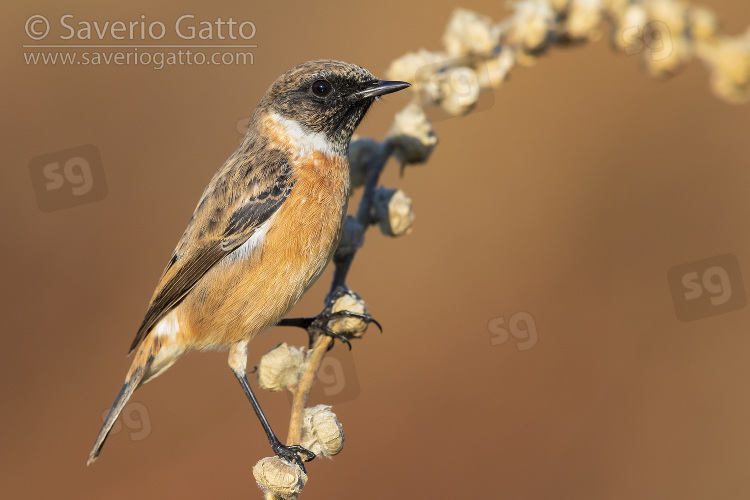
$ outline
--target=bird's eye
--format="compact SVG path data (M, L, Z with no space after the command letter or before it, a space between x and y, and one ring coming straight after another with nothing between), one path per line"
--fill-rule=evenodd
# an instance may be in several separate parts
M324 97L330 93L332 89L330 83L325 80L319 80L314 82L312 86L312 91L316 96L320 97Z

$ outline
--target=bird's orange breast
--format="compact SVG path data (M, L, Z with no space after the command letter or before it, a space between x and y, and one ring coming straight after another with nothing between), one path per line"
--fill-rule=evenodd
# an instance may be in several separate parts
M227 259L212 268L200 281L179 307L180 325L192 348L225 348L245 339L249 339L280 320L296 303L322 272L332 256L339 241L347 207L349 186L348 159L339 155L298 146L294 138L282 133L274 123L267 131L271 144L289 151L293 174L294 185L287 199L269 221L266 233L256 248L243 259Z

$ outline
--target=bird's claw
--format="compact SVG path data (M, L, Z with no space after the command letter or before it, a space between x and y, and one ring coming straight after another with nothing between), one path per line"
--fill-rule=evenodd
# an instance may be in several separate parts
M340 311L327 313L328 322L338 317L355 318L362 320L369 324L371 323L378 327L378 328L382 334L383 330L381 324L376 320L368 313L359 313L346 310ZM323 315L324 313L320 314Z
M352 348L349 338L345 335L341 333L337 332L333 330L327 326L320 328L321 334L338 340L347 345L349 350L353 349ZM311 335L310 343L311 348L314 340ZM334 343L332 342L328 348L328 350L332 349Z
M272 446L274 453L279 457L289 462L298 464L297 465L301 468L303 472L306 472L303 462L308 462L313 460L316 456L316 454L299 445L294 445L288 446L278 443ZM304 455L304 458L303 458L299 455Z
M379 322L366 313L360 313L344 310L334 312L330 310L331 306L335 301L335 297L321 314L312 319L308 328L309 344L311 349L317 336L316 333L328 336L338 340L347 345L348 349L351 350L350 337L343 333L338 332L329 327L329 323L334 320L340 318L355 318L364 321L368 324L372 323L376 325L382 334L382 327ZM329 350L333 347L333 343L329 346Z
M346 334L337 332L332 329L328 326L330 321L340 318L354 318L359 319L365 322L369 325L371 323L377 326L381 333L383 330L381 324L368 313L359 313L346 310L337 311L333 311L334 304L341 297L347 294L349 290L340 287L330 298L324 310L318 315L314 317L300 318L286 318L281 320L278 324L280 326L293 326L305 329L307 331L309 339L309 347L311 350L318 335L325 335L338 340L347 345L350 351L351 347L350 338ZM332 348L333 344L328 349Z

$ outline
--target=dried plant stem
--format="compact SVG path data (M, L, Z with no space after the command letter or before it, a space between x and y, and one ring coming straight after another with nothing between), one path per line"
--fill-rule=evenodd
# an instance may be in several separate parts
M316 340L310 354L304 371L296 387L293 392L293 398L289 430L287 440L287 445L301 444L302 434L302 423L303 412L305 408L312 388L326 353L333 342L333 338L321 334Z
M367 171L365 185L362 197L360 201L356 215L357 220L362 226L365 232L373 220L371 215L376 191L379 184L381 174L383 171L388 160L393 152L393 145L391 141L387 139L381 144L376 157L372 159ZM339 287L347 288L345 281L352 263L356 250L352 250L351 252L343 254L339 252L335 254L333 260L335 266L334 275L327 299L331 297Z

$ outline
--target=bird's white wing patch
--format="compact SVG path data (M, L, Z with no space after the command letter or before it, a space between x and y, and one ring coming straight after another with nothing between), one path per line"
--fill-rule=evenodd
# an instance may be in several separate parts
M232 264L237 261L246 259L257 249L263 244L268 231L273 224L277 212L272 215L256 229L249 239L239 247L225 257L219 262L222 264Z
M170 337L172 340L180 329L175 310L173 310L161 319L153 329L153 334L159 337Z

